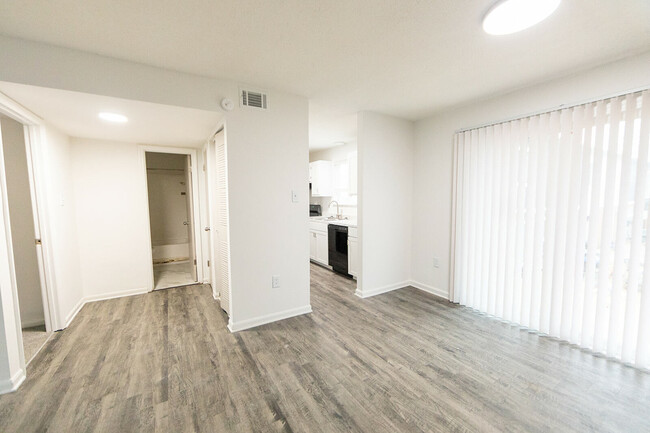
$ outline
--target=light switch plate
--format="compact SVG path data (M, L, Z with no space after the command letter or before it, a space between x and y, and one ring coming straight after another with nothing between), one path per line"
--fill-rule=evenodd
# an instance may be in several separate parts
M439 258L435 257L433 259L433 264L434 268L439 268Z
M294 203L298 203L298 195L296 191L294 190L292 190L292 202Z

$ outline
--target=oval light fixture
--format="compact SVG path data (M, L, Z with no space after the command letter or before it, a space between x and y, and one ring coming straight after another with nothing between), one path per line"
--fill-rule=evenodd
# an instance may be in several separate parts
M119 123L124 123L128 121L128 118L125 116L120 114L108 112L100 112L98 115L99 118L106 121L110 122Z
M486 33L493 35L504 35L514 33L530 27L542 21L553 13L559 5L561 0L502 0L493 6L486 15L483 21L483 28Z

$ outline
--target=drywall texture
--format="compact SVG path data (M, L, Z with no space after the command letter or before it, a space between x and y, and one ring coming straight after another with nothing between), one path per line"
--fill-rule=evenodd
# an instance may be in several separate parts
M39 192L48 217L44 233L41 233L44 248L48 248L51 272L48 283L55 285L54 316L54 329L63 329L76 310L83 297L80 269L80 255L77 241L78 237L77 232L72 170L72 151L69 137L47 125L40 129L42 133L40 147L33 150L35 155L41 155L38 160L40 177L38 183L41 188Z
M361 256L361 272L358 291L360 295L367 296L389 288L399 288L407 284L410 279L411 245L411 226L413 203L413 122L369 112L361 112L358 118L359 186L359 221Z
M271 110L240 109L228 114L226 126L226 138L228 157L230 247L232 301L231 323L237 329L248 320L267 317L309 306L308 171L308 106L306 98L271 91L269 96L272 106ZM280 287L274 289L271 284L273 275L280 275ZM298 202L292 202L292 191L296 191Z
M556 108L562 105L567 106L612 95L618 93L650 86L650 52L559 79L551 81L502 96L453 109L416 123L416 134L414 183L413 247L412 278L416 282L434 287L448 293L449 284L451 236L452 175L453 152L452 141L455 130L506 120L515 117L521 117L534 112ZM434 267L434 257L439 259L439 268Z
M30 185L23 128L22 124L12 119L0 116L0 128L2 132L2 147L4 158L10 218L12 245L15 266L17 289L19 301L21 324L22 328L44 324L44 312L41 291L38 260L36 254L34 221L32 207Z
M80 271L84 297L96 297L148 288L153 265L149 261L149 221L146 205L145 173L138 147L136 144L72 138L72 157L73 165L71 175L73 179L76 207L76 220L80 258Z

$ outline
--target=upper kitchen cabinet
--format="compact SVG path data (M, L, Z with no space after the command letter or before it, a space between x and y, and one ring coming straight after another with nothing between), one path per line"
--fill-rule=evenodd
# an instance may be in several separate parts
M331 161L318 160L310 163L309 166L311 189L313 197L328 197L332 195L332 165Z
M348 156L349 183L349 195L357 195L357 152L351 152Z

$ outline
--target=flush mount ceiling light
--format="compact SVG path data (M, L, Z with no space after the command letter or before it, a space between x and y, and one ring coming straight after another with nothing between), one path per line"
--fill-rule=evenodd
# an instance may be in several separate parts
M561 0L502 0L490 9L483 21L483 28L486 33L494 35L504 35L514 33L530 27L540 22L549 16L556 10L559 5Z
M99 118L106 121L110 122L119 123L124 123L128 121L128 118L125 116L120 114L108 112L100 112L98 115Z

